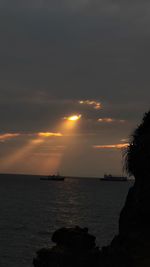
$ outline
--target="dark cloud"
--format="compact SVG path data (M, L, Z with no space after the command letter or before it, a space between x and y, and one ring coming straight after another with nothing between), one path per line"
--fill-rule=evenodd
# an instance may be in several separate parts
M75 13L71 16L69 12L64 12L58 4L56 11L52 15L52 12L45 10L28 9L24 11L17 12L18 8L13 11L8 11L4 10L4 14L1 18L1 27L2 31L1 46L1 88L20 90L34 91L43 89L51 93L51 95L60 98L83 97L86 91L86 96L95 98L99 97L116 99L126 95L133 99L136 91L144 87L144 92L147 91L149 79L148 67L149 63L149 34L146 29L149 23L144 17L144 14L136 20L134 15L130 9L131 14L118 10L112 14L105 12L100 9L101 15L91 15L85 10L79 13ZM99 6L104 6L109 9L115 4L100 2ZM87 1L86 5L94 5ZM95 13L97 4L94 0L95 6ZM136 13L136 7L133 12ZM113 90L113 94L109 93Z

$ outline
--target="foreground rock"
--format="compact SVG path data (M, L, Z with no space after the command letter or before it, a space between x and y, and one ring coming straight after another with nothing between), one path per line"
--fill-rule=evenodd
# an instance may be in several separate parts
M34 267L85 267L132 267L150 267L150 111L144 117L141 125L137 128L133 134L127 151L126 162L126 167L128 172L135 177L135 185L129 190L124 207L121 212L119 222L119 234L112 241L110 245L99 250L95 244L95 239L93 236L89 235L87 229L82 229L78 227L69 229L63 228L55 232L52 239L57 245L51 249L43 249L37 252L37 257L34 261Z
M64 267L88 267L97 266L97 265L99 261L100 254L99 250L96 246L95 241L95 237L89 234L87 228L73 227L75 228L62 228L58 230L53 234L52 239L52 241L57 244L56 245L50 249L42 249L37 252L37 257L33 261L34 266L37 267L50 267L48 266L57 267L55 266Z

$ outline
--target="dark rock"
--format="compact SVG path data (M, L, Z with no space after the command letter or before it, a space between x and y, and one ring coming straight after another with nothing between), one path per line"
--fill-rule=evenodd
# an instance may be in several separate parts
M79 250L87 250L95 248L95 237L89 234L88 233L88 229L86 228L81 229L81 228L77 226L74 228L62 228L58 230L54 233L52 237L52 241L58 245L56 246L66 247L70 249Z
M49 249L42 249L37 252L37 257L33 261L33 265L36 267L53 267L57 266L62 267L88 267L97 266L98 263L100 258L100 252L98 248L95 243L95 238L94 236L89 234L87 228L81 228L77 226L76 227L70 228L62 228L53 233L52 240L57 245Z

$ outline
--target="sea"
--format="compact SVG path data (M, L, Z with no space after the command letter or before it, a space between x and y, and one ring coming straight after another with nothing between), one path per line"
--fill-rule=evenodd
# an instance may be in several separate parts
M36 251L44 247L52 247L51 237L54 231L61 227L71 227L77 225L84 227L88 227L90 233L96 236L96 242L99 247L107 245L112 239L114 235L118 233L118 221L120 212L124 204L127 193L133 182L105 182L98 179L90 179L68 178L63 181L42 181L39 176L9 175L0 175L0 267L33 267L32 263L33 259L36 255Z

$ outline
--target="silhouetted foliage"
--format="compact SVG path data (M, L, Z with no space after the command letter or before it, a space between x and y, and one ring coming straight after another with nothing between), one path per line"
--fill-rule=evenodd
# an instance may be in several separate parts
M142 175L144 179L145 178L149 175L150 171L150 111L146 113L145 114L142 121L142 122L133 133L131 137L130 143L127 149L125 157L125 163L126 171L127 171L129 175L134 175L136 179L137 178Z

